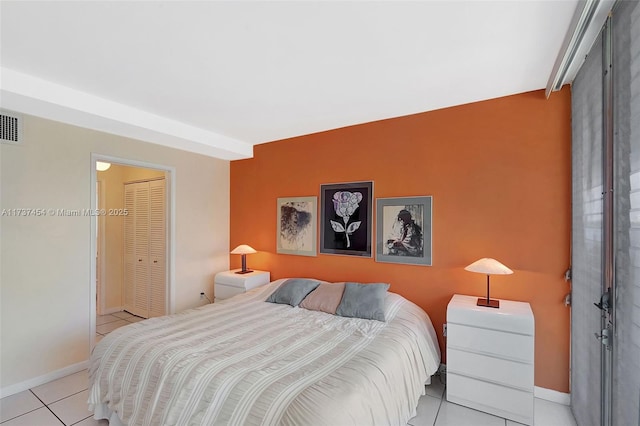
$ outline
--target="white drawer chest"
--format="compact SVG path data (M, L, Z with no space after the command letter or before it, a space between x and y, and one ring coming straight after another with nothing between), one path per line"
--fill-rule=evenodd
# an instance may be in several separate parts
M446 389L448 401L529 425L533 425L534 393L534 318L529 303L500 300L500 308L495 308L476 306L477 297L460 295L454 295L448 305L447 312L447 384Z
M245 292L252 289L270 283L270 272L253 270L252 272L241 274L235 273L241 269L239 269L221 272L216 274L214 280L214 301L226 299Z

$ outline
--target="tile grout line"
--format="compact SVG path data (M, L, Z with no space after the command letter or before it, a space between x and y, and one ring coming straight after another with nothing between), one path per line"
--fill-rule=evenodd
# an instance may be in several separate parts
M98 326L107 324L112 323L123 319L116 317L113 318L115 318L114 320L105 322L100 324L95 324Z
M54 417L58 419L58 420L61 424L66 426L64 422L53 412L50 407L41 400L30 388L29 390L44 406L48 410L49 410L52 415L54 415Z
M30 388L29 390L55 417L65 426L71 426L76 424L87 419L87 418L91 417L91 414L70 425L68 425L57 416L49 406L50 405L60 402L66 399L79 394L89 389L87 388L71 394L65 397L52 402L49 404L45 404ZM38 407L39 409L43 407ZM23 415L28 413L24 413ZM36 410L31 410L34 411ZM21 416L16 416L19 417Z
M40 401L43 405L34 409L28 411L13 417L7 419L1 422L0 423L3 424L20 417L38 410L42 408L46 407L46 405Z
M82 419L77 422L70 425L67 426L72 426L73 426L78 424L86 420L87 419L92 417L92 415L91 415L87 416L88 417ZM68 425L64 425L66 426Z
M433 426L437 426L436 425L438 418L439 413L442 405L443 400L445 396L446 388L446 384L444 388L440 399L440 403L436 412L436 415L434 419Z
M115 322L117 321L113 321L109 323L105 323L98 326L96 326L96 334L98 334L104 337L112 331L116 330L117 328L108 332L104 333L101 333L97 331L97 327ZM118 319L124 321L130 324L134 324L141 321L130 321L127 319ZM123 324L121 327L125 325L127 324Z
M50 402L52 403L46 404L45 404L46 406L54 404L59 402L72 396L74 396L78 394L87 390L88 390L88 387L77 392L75 392L57 400ZM43 403L44 405L44 402Z

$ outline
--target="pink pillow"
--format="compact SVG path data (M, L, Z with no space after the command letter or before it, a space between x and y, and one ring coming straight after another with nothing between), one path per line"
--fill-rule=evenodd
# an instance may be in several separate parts
M339 283L321 283L315 290L308 294L306 298L300 303L299 307L311 310L320 311L335 315L338 306L341 302L345 287L345 282Z

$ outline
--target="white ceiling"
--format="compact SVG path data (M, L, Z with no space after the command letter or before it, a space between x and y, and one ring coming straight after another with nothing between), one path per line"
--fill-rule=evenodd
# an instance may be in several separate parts
M0 107L227 159L245 158L252 155L252 145L340 127L421 112L544 88L571 22L578 0L532 1L354 1L162 2L156 1L66 2L0 1L0 88Z

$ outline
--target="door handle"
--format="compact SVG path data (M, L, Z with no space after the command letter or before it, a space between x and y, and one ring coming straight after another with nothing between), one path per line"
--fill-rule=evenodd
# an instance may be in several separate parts
M593 303L596 307L603 311L608 312L609 308L609 305L610 293L608 288L607 291L601 295L601 297L599 303Z

